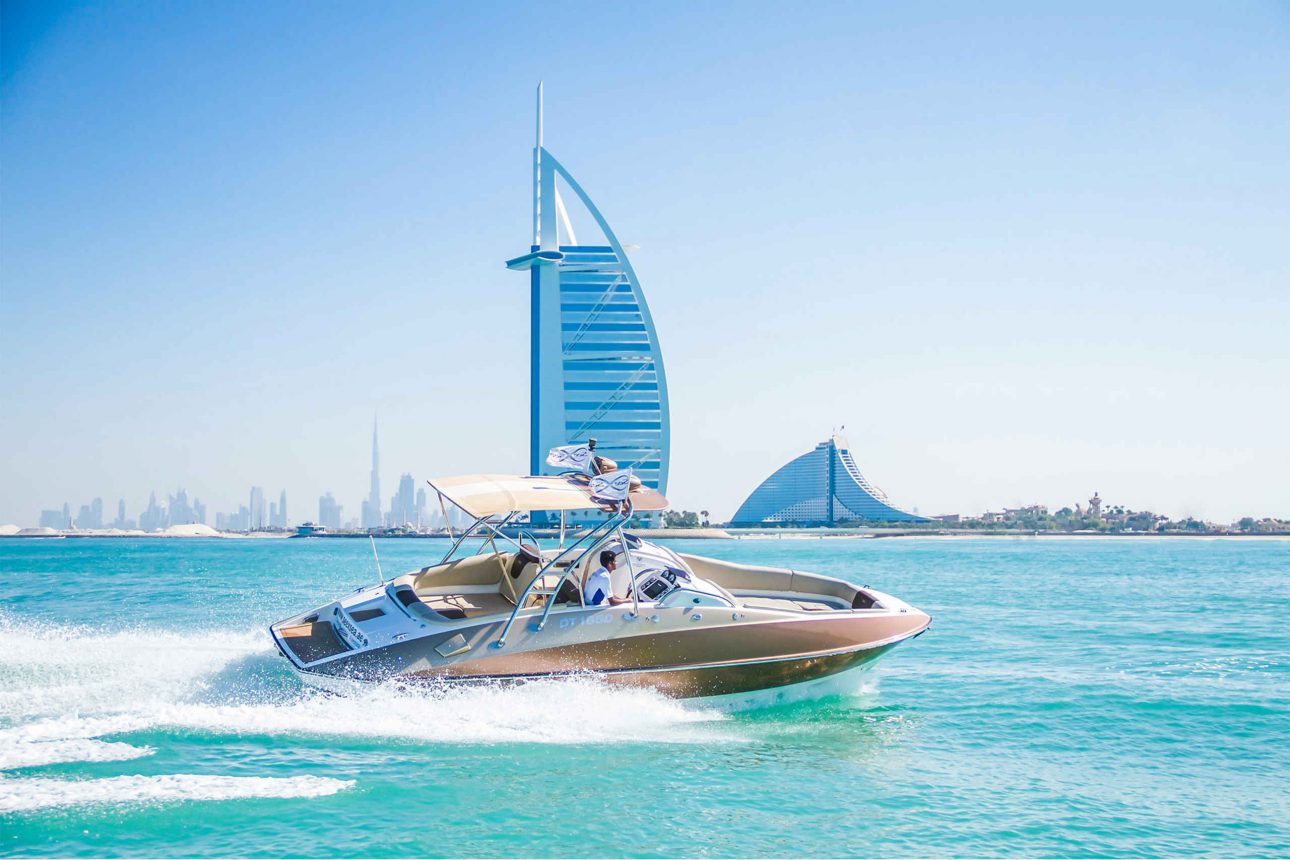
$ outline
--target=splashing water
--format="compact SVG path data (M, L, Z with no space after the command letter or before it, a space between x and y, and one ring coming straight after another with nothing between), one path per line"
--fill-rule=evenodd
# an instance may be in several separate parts
M200 800L211 801L244 798L302 798L326 796L353 786L353 781L311 776L285 777L241 777L175 774L158 776L127 776L86 780L68 780L37 778L0 780L0 813L30 812L47 808L83 804L155 803Z
M104 742L85 738L71 738L48 740L30 740L23 737L21 731L0 733L0 771L73 762L93 762L122 761L151 755L155 750L149 747L138 747L123 743Z
M300 683L275 653L266 635L246 632L103 631L0 619L0 770L77 762L123 761L152 755L154 748L99 738L149 731L174 730L212 734L326 736L399 739L432 743L585 743L589 740L689 743L738 740L736 735L718 729L727 716L716 710L689 707L651 691L611 688L589 677L506 686L459 687L430 690L399 685L355 686L347 696L323 692ZM7 800L0 800L0 812L88 802L260 796L268 783L230 783L177 775L128 781L3 780ZM313 783L291 783L270 796L316 796L327 793ZM23 794L39 798L27 805L16 797Z

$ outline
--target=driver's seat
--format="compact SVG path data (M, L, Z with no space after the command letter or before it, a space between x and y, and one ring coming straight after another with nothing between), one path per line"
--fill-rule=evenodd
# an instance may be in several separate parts
M542 567L542 560L539 550L522 544L520 549L511 557L500 580L498 588L499 594L513 604L517 604L525 591L537 576Z

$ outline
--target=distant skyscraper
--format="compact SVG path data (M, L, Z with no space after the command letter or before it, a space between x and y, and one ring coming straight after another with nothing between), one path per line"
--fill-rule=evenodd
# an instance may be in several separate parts
M283 489L280 494L278 506L278 521L276 525L281 528L287 528L289 523L288 519L287 504L285 489Z
M81 505L75 520L75 526L79 529L100 529L104 527L103 516L103 503L101 498L96 498L88 505Z
M646 484L666 493L668 479L670 420L665 374L657 336L643 291L624 249L593 202L565 168L542 145L542 92L538 90L537 142L534 152L533 240L530 253L506 262L509 268L531 273L531 473L551 472L545 461L549 448L597 438L597 452L632 470ZM579 243L560 191L560 182L580 202L602 235L602 239Z
M337 504L331 492L329 491L319 499L319 515L318 524L328 529L340 529L342 520L342 506Z
M368 499L362 504L362 527L367 528L380 528L383 524L380 495L378 438L376 421L374 417L372 444L372 466L370 480L370 490Z
M68 527L67 519L63 510L47 510L41 510L39 525L43 527L57 529L63 529Z
M416 499L416 525L418 529L423 528L426 522L427 494L424 487L417 488Z
M118 529L125 529L130 527L127 524L126 512L124 499L119 499L117 516L113 524L114 527Z
M155 492L150 493L148 508L140 514L139 528L145 531L154 531L164 528L168 525L167 513L165 509L158 506L156 500Z
M252 531L250 511L246 505L240 505L237 513L216 513L216 528L221 531Z
M388 525L397 526L412 524L415 518L415 485L411 475L406 473L401 476L398 491L391 499L391 508L387 520Z
M250 490L249 509L250 517L249 530L261 529L267 525L265 501L263 488L254 485Z
M190 504L186 491L181 488L173 495L169 497L168 525L175 525L189 524L203 521L204 516L199 517L196 508L201 504L195 500Z

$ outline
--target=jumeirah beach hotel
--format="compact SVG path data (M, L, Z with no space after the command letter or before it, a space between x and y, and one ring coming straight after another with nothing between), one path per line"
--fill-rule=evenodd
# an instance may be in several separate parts
M926 522L930 520L893 504L882 490L870 483L859 470L844 436L834 435L809 452L795 458L773 473L745 500L731 520L732 525L774 524L808 526L830 526L849 521L890 522Z
M596 453L616 461L621 469L630 467L643 483L666 494L669 462L669 412L666 379L656 331L640 284L625 251L598 208L566 168L545 149L542 140L542 87L538 88L537 135L533 168L533 240L529 253L506 262L508 268L531 274L531 474L550 473L545 459L550 448L597 439ZM585 233L580 241L573 227L589 218L600 235L589 241ZM565 201L580 203L581 209L571 218Z

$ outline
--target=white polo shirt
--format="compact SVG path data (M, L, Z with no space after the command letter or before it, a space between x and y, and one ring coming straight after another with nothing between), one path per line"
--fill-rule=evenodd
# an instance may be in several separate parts
M589 575L585 584L583 594L585 604L591 606L607 603L609 598L613 594L610 574L606 567L602 566Z

